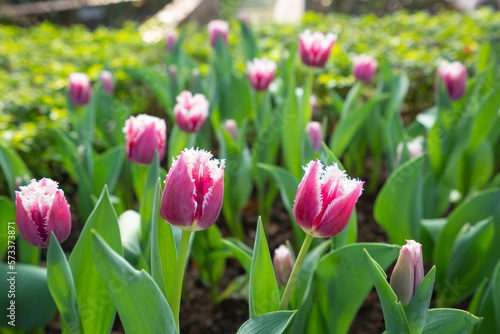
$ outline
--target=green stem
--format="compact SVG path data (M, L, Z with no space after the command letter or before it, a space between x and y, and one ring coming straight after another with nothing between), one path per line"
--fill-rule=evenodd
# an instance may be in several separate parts
M286 310L294 287L296 282L303 262L312 242L314 238L311 234L306 234L306 236L299 253L294 266L291 274L282 297L280 305L279 310Z
M178 258L176 268L176 272L174 281L172 305L171 309L173 314L178 332L180 332L179 319L180 303L185 269L190 236L192 232L187 230L182 230L182 234L180 246L178 254Z

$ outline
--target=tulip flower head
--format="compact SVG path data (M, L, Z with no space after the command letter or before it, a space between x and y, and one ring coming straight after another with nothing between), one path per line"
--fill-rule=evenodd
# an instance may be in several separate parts
M403 306L407 306L424 278L424 272L422 256L422 245L412 240L407 240L407 244L401 248L399 256L390 279L390 284L394 292Z
M265 58L259 59L255 58L253 62L247 61L247 72L249 80L253 88L256 90L264 91L267 90L270 84L273 80L275 75L276 69L276 63Z
M174 113L177 125L184 131L190 133L195 133L199 132L205 123L209 113L209 103L203 94L198 94L192 95L192 93L188 91L183 91L176 99L177 103L174 109Z
M165 46L167 50L167 51L172 52L174 49L178 41L178 35L176 31L172 29L167 29L165 36Z
M418 136L411 141L407 142L406 145L410 158L414 158L422 155L423 153L423 138L422 136ZM399 143L396 149L396 153L395 164L398 165L402 155L403 151L403 143Z
M69 85L68 89L69 93L72 103L76 106L82 106L88 103L90 99L91 95L92 88L91 83L89 78L86 74L82 73L72 73L69 77Z
M126 154L131 162L139 164L150 164L154 157L155 152L158 151L159 161L162 161L165 153L166 143L166 124L164 120L156 117L144 114L141 114L137 116L132 116L127 120L123 129L126 140Z
M467 70L464 65L457 61L451 63L445 60L440 65L436 73L435 89L437 92L439 85L439 81L442 80L445 87L452 101L456 101L463 97L466 91Z
M287 283L294 266L294 261L289 250L286 245L282 244L274 252L273 261L273 265L277 282L279 286L280 285L285 286Z
M68 203L65 198L64 193L58 186L57 182L44 178L39 181L33 179L29 185L20 187L20 191L16 191L16 223L20 234L28 243L36 247L45 248L49 246L51 232L53 231L59 242L65 241L69 235L71 230L71 216Z
M108 95L113 95L115 88L113 76L111 72L106 70L102 71L101 70L100 77L101 81L104 88L104 89Z
M353 69L353 74L357 81L367 83L367 84L371 82L374 75L376 71L378 63L374 58L368 55L360 55L354 60Z
M330 33L326 35L320 32L311 33L311 31L307 29L299 36L299 45L300 55L303 62L306 66L316 67L320 68L324 66L328 58L332 48L337 40L337 35Z
M306 131L311 141L313 148L315 152L319 152L321 150L322 138L323 137L322 130L322 124L319 122L314 121L310 121L306 126Z
M210 41L212 47L215 47L217 42L218 36L220 36L225 44L227 44L228 33L229 29L229 25L227 21L219 20L213 20L208 23L208 29Z
M324 169L320 161L316 160L309 163L305 168L305 175L299 185L293 208L293 213L296 220L299 225L306 233L315 237L326 238L336 235L344 229L351 217L355 204L360 196L364 182L357 180L348 178L344 171L341 171L336 164L329 166Z
M165 180L165 187L162 196L162 200L160 213L162 218L167 222L184 230L194 231L206 229L213 225L219 215L222 205L224 189L224 160L212 159L212 154L203 150L196 149L185 149L174 161Z
M238 129L237 122L233 119L229 119L224 122L224 126L227 132L228 131L236 142L238 139Z

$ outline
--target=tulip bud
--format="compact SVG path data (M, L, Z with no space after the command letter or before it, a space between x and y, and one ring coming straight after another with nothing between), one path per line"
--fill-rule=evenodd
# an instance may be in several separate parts
M371 82L374 75L376 71L378 63L373 57L366 55L360 55L354 60L353 69L353 73L357 81L363 82L367 84Z
M250 21L249 17L248 12L244 11L242 11L238 13L238 19L242 21L246 26L249 30L250 28Z
M228 119L230 120L226 120L224 124L226 131L228 131L236 142L238 139L238 129L236 121L233 119Z
M227 44L229 25L227 21L219 20L213 20L208 23L208 29L211 46L215 48L218 36L220 36L225 44Z
M249 80L251 84L255 90L265 91L273 80L275 75L276 67L276 63L265 58L259 59L255 58L253 62L247 61L247 72Z
M104 89L108 95L113 95L115 89L113 77L112 73L110 71L104 70L105 71L101 71L100 76L101 81L104 88Z
M287 283L294 266L294 261L289 250L286 245L282 244L274 251L273 264L274 269L276 278L278 285L285 286Z
M86 74L82 73L72 73L69 77L69 92L72 103L76 106L82 106L88 103L90 99L91 95L91 89L92 91L91 83L89 78Z
M400 253L390 279L390 284L394 292L403 306L407 306L424 278L424 272L422 256L422 245L412 240L407 240L407 244L400 249Z
M207 229L214 223L219 215L222 204L224 188L224 160L212 159L212 153L201 150L192 148L190 149L185 149L172 164L165 181L165 187L162 196L162 200L160 213L162 218L167 222L184 230L194 231Z
M305 65L313 67L323 67L328 59L330 53L333 46L337 40L337 35L329 32L326 36L320 32L316 32L312 34L310 30L306 29L299 37L299 45L300 55L302 60Z
M407 142L406 145L410 158L414 158L422 155L423 153L423 140L422 136L418 136L411 141ZM402 155L403 151L403 143L399 143L396 149L396 151L395 164L398 165Z
M306 131L311 141L313 148L315 152L319 152L321 150L322 136L323 136L322 131L322 124L318 122L314 121L310 121L306 126Z
M178 35L176 31L172 29L167 29L165 36L165 46L167 50L167 51L172 52L174 49L178 41Z
M177 103L174 109L174 113L177 125L184 131L190 133L195 133L199 132L205 123L209 113L209 103L203 94L195 94L194 97L190 91L183 91L176 99Z
M126 140L126 154L131 162L141 164L150 164L154 157L155 152L157 151L159 156L159 161L162 161L165 153L166 141L166 124L164 120L156 117L144 114L141 114L137 116L132 116L127 120L123 129Z
M435 89L437 92L439 85L439 81L442 80L445 87L452 101L456 101L463 97L466 91L466 81L467 71L464 65L457 61L451 63L445 60L441 63L436 72Z
M311 95L309 99L309 105L310 103L311 111L312 115L315 115L317 112L317 96L315 95Z
M66 240L70 233L71 229L71 216L68 203L65 198L64 193L58 186L57 182L44 178L39 181L33 179L29 185L20 187L20 191L16 191L16 223L20 234L28 243L36 247L45 248L49 246L51 232L53 231L60 243Z
M344 171L341 171L336 164L328 166L325 171L320 161L316 160L309 163L305 168L305 174L298 188L297 194L294 202L293 213L296 221L306 234L310 234L315 237L326 238L333 236L337 234L344 229L350 219L356 202L361 194L364 182L348 178Z

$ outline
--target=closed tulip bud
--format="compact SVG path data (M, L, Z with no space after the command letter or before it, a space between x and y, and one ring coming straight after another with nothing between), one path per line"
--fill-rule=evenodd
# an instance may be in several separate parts
M255 58L253 62L247 61L247 72L249 80L253 88L256 90L264 91L267 90L270 84L273 80L275 75L276 67L276 63L265 58L259 59Z
M104 89L108 95L113 95L114 93L115 88L113 76L111 72L106 70L105 71L101 71L100 76L101 81L104 88Z
M353 69L353 73L357 81L366 83L370 83L376 71L378 63L374 58L368 55L360 55L354 60Z
M274 251L273 264L274 269L276 278L278 285L285 286L287 283L294 266L294 261L289 250L286 245L282 244Z
M33 179L29 185L20 187L20 191L16 191L16 223L20 234L31 245L41 248L47 248L49 245L51 232L53 232L59 241L62 242L69 236L71 229L71 216L68 203L65 198L64 193L58 186L57 182L44 178L39 181Z
M131 162L139 164L150 164L154 157L155 152L158 152L159 160L160 162L163 158L165 153L166 141L166 124L164 120L156 117L144 114L141 114L137 116L132 116L127 120L123 129L126 141L126 154Z
M213 225L219 215L222 204L224 188L224 160L212 159L212 154L203 150L196 149L185 149L172 164L165 181L165 187L162 196L161 211L160 209L161 216L165 221L184 230L194 231L206 229Z
M209 103L203 94L195 94L194 97L190 91L183 91L176 99L177 103L174 109L174 113L177 125L184 131L190 133L195 133L199 132L205 123L209 113Z
M451 63L445 60L440 65L436 73L435 90L439 90L438 89L439 82L441 79L452 101L456 101L463 97L466 91L466 87L467 71L464 65L457 61Z
M167 51L172 52L174 49L178 41L178 35L176 31L172 29L167 29L165 36L165 46L167 50Z
M311 111L312 115L315 115L317 112L317 96L315 95L311 95L309 99L309 105L310 103Z
M242 21L246 26L248 28L250 28L250 21L249 17L248 12L244 11L242 11L238 13L238 19Z
M72 103L76 106L82 106L88 103L90 99L91 95L92 88L91 83L89 78L86 74L82 73L72 73L69 77L69 86L68 90Z
M220 36L225 44L227 44L228 33L229 29L229 25L227 21L219 20L213 20L208 23L208 29L211 46L215 48L218 36Z
M238 127L236 121L233 119L228 119L230 120L226 120L224 124L226 131L228 131L236 142L238 139Z
M306 126L306 131L311 141L313 148L315 152L319 152L321 150L322 136L323 136L322 131L322 124L318 122L314 121L310 121Z
M406 145L410 158L415 158L421 156L423 153L423 138L422 136L418 136L411 141L407 142ZM396 165L399 164L403 151L403 143L399 143L396 150L396 156L395 161Z
M422 245L412 240L407 240L407 244L400 249L400 253L390 279L390 284L394 292L403 306L407 306L424 278L424 272L422 256Z
M303 63L308 66L315 67L319 67L319 68L324 66L328 58L332 48L337 40L337 35L330 33L326 35L320 32L311 33L311 31L307 29L299 36L299 49L301 58Z
M309 163L305 168L305 175L299 185L293 208L293 213L296 221L306 234L310 234L315 237L326 238L333 236L337 234L344 229L351 217L355 204L360 196L364 182L358 180L350 179L346 176L345 171L341 171L336 164L329 166L324 169L320 161L316 160Z

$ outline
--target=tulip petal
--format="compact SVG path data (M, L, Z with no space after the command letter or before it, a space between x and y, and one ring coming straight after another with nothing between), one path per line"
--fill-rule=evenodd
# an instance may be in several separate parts
M224 178L222 177L209 189L205 194L202 205L203 206L202 215L200 219L196 224L194 230L203 230L209 228L217 219L220 213L222 205L224 189ZM224 169L224 161L221 168Z
M299 186L294 203L293 210L294 217L301 228L308 234L313 226L313 222L316 216L320 213L322 205L320 182L319 181L319 172L322 168L322 163L318 160L306 165L306 173Z
M414 292L414 268L412 262L411 256L407 248L403 247L400 252L400 254L390 279L390 284L398 299L401 303L405 306L409 304L413 296Z
M142 133L130 143L130 159L134 162L142 164L150 164L153 159L155 151L150 148L157 146L157 137L154 123L149 123L146 127Z
M47 232L49 237L52 230L56 236L59 242L61 243L67 239L71 231L71 215L68 203L67 202L62 191L58 190L55 195L54 200L50 209L48 213L48 219L46 225ZM46 242L46 246L47 248L50 240L48 236Z
M41 248L45 247L43 242L37 230L42 226L37 226L28 214L24 207L22 200L19 194L20 193L16 193L16 225L22 237L30 244L37 247Z

